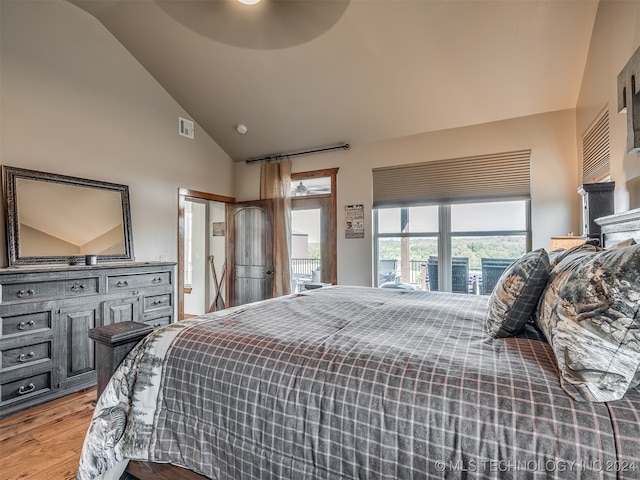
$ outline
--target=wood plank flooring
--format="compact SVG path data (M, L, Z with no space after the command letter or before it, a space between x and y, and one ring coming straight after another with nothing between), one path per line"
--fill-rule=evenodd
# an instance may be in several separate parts
M92 403L96 398L96 390L94 388L52 401L0 419L0 480L16 480L20 479L39 480L75 480L81 451L84 440L94 409Z
M69 395L0 419L0 480L75 480L82 446L94 409L92 402L96 399L96 388ZM167 464L153 464L145 462L131 462L127 470L130 479L177 480L201 480L205 478L187 470Z

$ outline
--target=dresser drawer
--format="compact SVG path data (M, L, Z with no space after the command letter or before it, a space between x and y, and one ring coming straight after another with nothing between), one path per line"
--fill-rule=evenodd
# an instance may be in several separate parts
M144 298L144 312L150 312L155 310L167 308L172 306L171 299L172 295L169 293L165 294L148 296Z
M33 332L52 331L52 310L29 313L20 315L2 315L0 318L0 338L9 338L17 336L30 336Z
M11 302L27 300L34 300L50 298L56 298L60 296L62 288L61 282L57 281L43 281L45 282L12 283L2 285L2 302Z
M87 278L72 279L60 281L37 281L25 283L12 283L2 285L2 302L11 302L50 299L51 298L57 299L96 294L98 293L98 278L92 277Z
M146 320L145 321L144 323L151 326L155 329L162 327L171 323L172 317L169 315L165 315L167 316L158 317Z
M9 368L26 366L43 360L51 360L51 340L38 343L3 350L1 353L1 360L0 369L4 370Z
M109 276L107 279L107 287L109 292L112 293L122 290L138 289L171 285L171 272L159 272L118 276Z
M51 371L41 373L0 385L0 400L1 404L14 400L25 398L25 399L35 395L49 391L52 387L52 380Z
M62 292L63 298L69 298L87 295L94 295L99 293L98 283L99 284L98 278L94 277L90 277L88 278L84 278L72 280L65 280L62 284Z

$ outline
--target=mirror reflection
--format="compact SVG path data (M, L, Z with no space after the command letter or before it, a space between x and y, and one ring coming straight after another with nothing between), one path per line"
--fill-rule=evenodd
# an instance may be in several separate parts
M113 254L124 254L124 235L120 194L113 191L43 182L25 179L16 179L16 202L18 206L18 226L20 241L20 254L27 257L40 256L68 256L92 254L106 255Z
M8 252L8 262L10 266L50 263L83 263L86 255L97 255L98 261L133 260L128 186L3 166L2 168L7 222Z

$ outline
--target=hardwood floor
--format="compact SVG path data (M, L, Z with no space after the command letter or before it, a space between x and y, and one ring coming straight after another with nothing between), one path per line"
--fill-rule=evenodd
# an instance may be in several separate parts
M0 419L0 480L75 480L82 446L94 409L92 403L96 398L96 388L69 395L61 398ZM144 462L131 462L127 470L130 479L177 480L201 480L206 478L181 468L163 464L152 464Z
M92 403L96 398L96 390L95 388L61 398L0 419L0 480L15 480L19 479L40 480L71 480L76 478L76 472L83 443L94 409Z

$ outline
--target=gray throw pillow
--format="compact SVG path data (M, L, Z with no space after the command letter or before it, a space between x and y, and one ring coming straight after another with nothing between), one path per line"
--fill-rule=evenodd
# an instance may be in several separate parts
M551 269L548 254L544 249L538 249L526 254L508 267L500 277L491 295L489 302L489 313L487 321L487 328L489 335L495 338L512 336L520 332L536 309L541 294L544 288Z
M583 255L570 256L561 261L553 270L540 302L537 321L553 350L560 370L562 387L576 400L599 401L611 401L621 399L627 391L640 384L640 244Z

